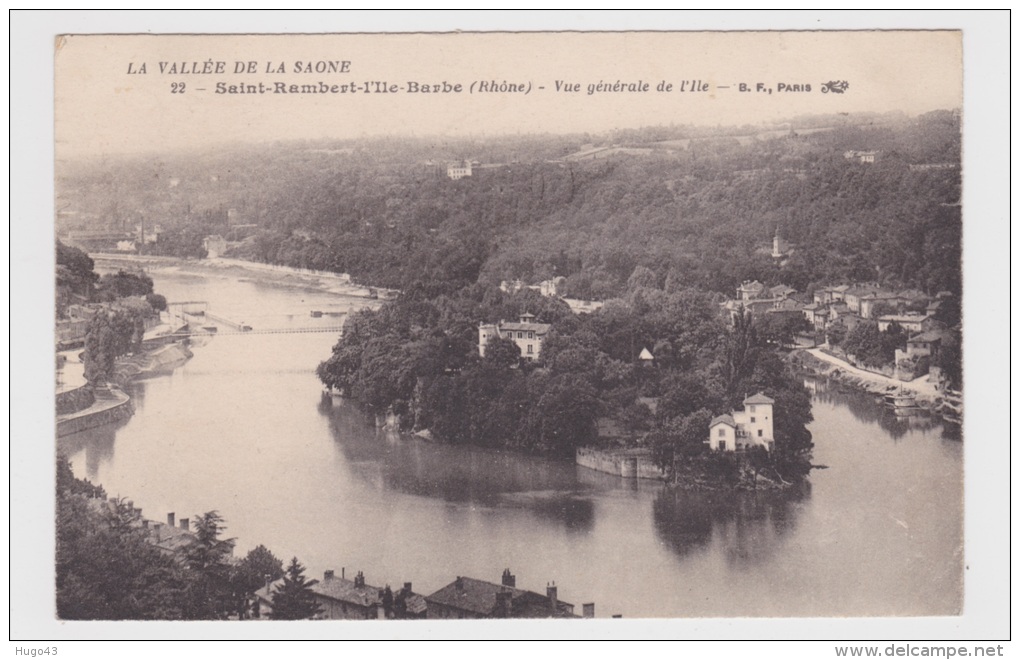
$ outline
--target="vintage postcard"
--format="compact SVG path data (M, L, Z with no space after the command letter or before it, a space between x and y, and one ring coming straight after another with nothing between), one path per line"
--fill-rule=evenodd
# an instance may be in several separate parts
M683 619L960 616L965 603L963 373L962 188L963 34L950 30L173 35L59 35L54 43L56 500L54 617L62 622L217 620L249 637L281 620L324 622L491 619Z

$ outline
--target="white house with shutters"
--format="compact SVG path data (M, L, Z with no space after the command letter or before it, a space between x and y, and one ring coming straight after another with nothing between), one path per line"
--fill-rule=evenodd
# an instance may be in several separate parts
M710 422L708 445L712 450L725 451L742 451L754 446L761 446L770 451L774 448L773 421L773 412L774 400L761 393L746 398L743 402L744 410L718 416Z

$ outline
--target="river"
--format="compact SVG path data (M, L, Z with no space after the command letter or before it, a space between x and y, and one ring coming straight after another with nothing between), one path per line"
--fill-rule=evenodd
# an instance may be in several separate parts
M75 475L103 484L109 494L131 498L152 519L191 517L214 508L224 515L240 556L261 543L285 561L296 555L315 577L327 569L364 572L368 584L397 586L410 581L418 593L429 594L462 575L498 582L504 567L516 574L518 587L540 592L554 580L563 601L596 604L596 616L681 617L926 615L955 614L962 608L962 446L955 428L924 417L901 421L866 396L813 381L815 462L829 468L813 472L806 487L787 493L676 493L655 482L622 480L561 461L479 449L457 448L387 434L351 405L324 400L313 368L329 354L335 334L227 334L195 343L193 359L173 372L139 380L128 386L137 411L129 420L59 439L58 447L70 459ZM310 318L310 310L341 311L372 303L310 286L260 282L258 276L163 268L150 271L158 291L171 300L206 300L217 314L263 329L337 324L336 317Z

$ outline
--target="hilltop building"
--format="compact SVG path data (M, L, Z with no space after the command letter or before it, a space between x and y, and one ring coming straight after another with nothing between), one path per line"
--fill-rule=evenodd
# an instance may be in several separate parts
M455 163L448 163L446 173L448 178L455 181L463 178L472 176L472 163L466 160Z
M754 446L761 446L770 451L774 448L773 421L773 409L774 401L760 392L743 400L744 410L718 416L710 422L708 443L711 449L717 451L741 451Z
M542 343L551 328L551 324L538 323L534 322L535 316L529 313L522 313L517 323L501 321L495 324L480 323L479 328L479 354L484 358L486 346L493 337L513 340L520 349L521 356L527 360L536 360L540 355Z
M789 255L789 246L785 240L783 239L777 225L773 240L772 257L776 259L783 259Z
M862 164L873 164L879 152L875 151L863 151L849 150L844 153L844 158L848 160L855 161Z

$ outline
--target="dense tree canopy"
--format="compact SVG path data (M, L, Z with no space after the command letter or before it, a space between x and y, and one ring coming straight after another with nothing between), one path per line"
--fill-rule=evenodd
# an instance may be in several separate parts
M632 287L661 288L666 282L729 294L745 278L803 289L820 282L877 281L891 286L960 293L960 117L940 111L909 119L895 114L802 118L786 133L745 127L705 128L678 126L619 131L611 135L542 136L454 141L379 139L329 143L294 143L232 149L210 155L60 167L61 187L78 191L75 206L107 219L112 227L124 221L123 208L146 208L165 231L146 251L201 257L201 238L215 233L243 243L236 254L255 260L350 273L358 280L431 298L474 283L518 279L533 283L554 276L566 277L565 291L576 297L599 299L623 295ZM491 166L452 182L433 164L467 157ZM595 161L562 160L588 143L639 148ZM768 253L777 227L793 248L781 266ZM877 150L877 162L867 165L843 157L846 150ZM161 187L150 182L177 176L180 185ZM829 129L798 133L798 128Z

